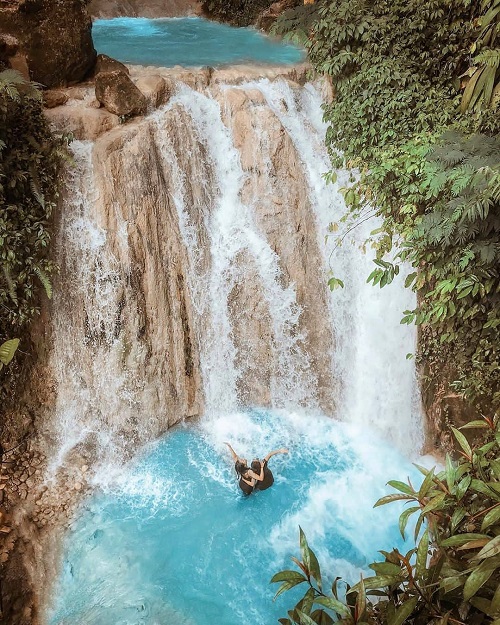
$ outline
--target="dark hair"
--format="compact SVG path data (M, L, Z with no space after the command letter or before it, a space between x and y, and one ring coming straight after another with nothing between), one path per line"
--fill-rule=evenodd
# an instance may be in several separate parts
M261 463L259 459L257 458L252 461L251 466L252 470L257 473L260 473L261 467Z
M241 475L245 473L249 469L244 462L236 461L235 465L235 469L238 474Z

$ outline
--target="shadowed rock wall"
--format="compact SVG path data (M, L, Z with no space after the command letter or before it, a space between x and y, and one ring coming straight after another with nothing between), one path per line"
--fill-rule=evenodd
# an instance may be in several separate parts
M196 14L200 13L201 9L200 3L196 0L150 0L146 2L139 0L91 0L89 7L89 11L93 18L109 18L121 16L158 18L163 17L172 17Z

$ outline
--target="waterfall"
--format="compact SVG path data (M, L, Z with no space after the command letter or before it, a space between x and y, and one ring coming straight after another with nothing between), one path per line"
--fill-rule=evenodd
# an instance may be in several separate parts
M339 171L337 184L326 185L322 176L329 168L319 90L312 83L303 87L286 80L261 80L234 85L220 84L195 89L179 82L169 103L142 121L126 125L92 142L73 143L75 163L59 228L58 261L62 271L55 290L51 363L57 389L57 404L48 434L55 448L51 475L76 452L98 459L107 476L140 446L186 416L205 414L212 418L244 408L258 405L286 411L323 412L343 421L371 428L408 455L420 450L423 438L414 364L404 356L415 349L415 331L398 323L403 310L413 307L413 295L403 288L404 275L383 291L366 284L373 255L361 248L377 220L356 228L337 250L332 236L325 241L329 223L339 221L345 210L340 189L348 174ZM330 294L327 282L330 265L346 286Z
M348 185L348 171L338 171L336 184L326 185L322 175L330 169L324 142L326 127L320 118L321 96L310 83L298 95L284 82L279 84L262 81L257 87L262 91L268 104L291 136L306 172L325 268L332 267L335 275L343 280L346 289L334 291L329 298L329 310L335 338L332 354L333 367L343 386L337 415L343 420L375 429L409 455L423 446L422 415L414 365L405 355L414 351L416 338L415 328L399 324L403 311L416 307L415 295L403 285L409 271L405 266L392 285L383 291L367 283L366 279L374 267L372 260L374 255L365 244L373 230L379 227L381 220L375 217L359 224L339 247L338 241L343 238L341 219L345 213L345 206L339 188ZM330 223L340 224L340 230L321 244Z
M323 175L329 168L319 86L280 79L197 80L178 81L169 102L143 119L129 122L90 141L73 142L74 161L57 234L57 261L61 270L55 286L52 316L53 347L48 360L58 398L43 432L54 451L47 477L67 487L68 476L97 486L92 497L86 498L62 552L62 565L45 607L46 624L169 623L251 624L275 621L292 604L289 596L273 603L268 581L277 570L289 567L289 556L296 552L297 524L302 526L322 563L324 577L339 575L354 584L379 549L403 548L397 529L398 508L372 510L374 500L386 493L386 480L399 476L419 480L406 458L417 455L423 443L422 422L414 362L404 357L415 349L415 330L399 323L402 311L414 306L413 295L403 287L405 268L391 286L381 290L365 283L373 264L367 239L378 224L375 218L350 231L327 237L330 223L339 223L345 211L342 189L350 174L339 170L336 184L326 185ZM276 481L271 490L240 498L225 440L249 458L286 445L291 453L271 459ZM346 286L331 293L327 283L331 270ZM160 437L170 426L196 416L189 424ZM241 588L253 588L243 604Z

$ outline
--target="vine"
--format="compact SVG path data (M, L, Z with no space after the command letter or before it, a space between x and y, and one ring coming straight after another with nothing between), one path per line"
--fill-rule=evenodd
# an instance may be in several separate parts
M40 288L44 289L47 296L51 296L50 276L54 271L55 267L49 256L52 214L58 194L58 176L61 160L65 155L62 140L55 139L44 116L40 92L35 85L28 83L14 70L6 70L0 73L0 335L7 338L20 333L26 325L39 311Z

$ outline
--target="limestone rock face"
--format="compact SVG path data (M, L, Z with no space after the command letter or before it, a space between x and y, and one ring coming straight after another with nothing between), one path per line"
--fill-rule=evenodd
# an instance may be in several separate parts
M82 434L76 446L87 453L89 464L102 455L112 463L134 452L127 443L133 439L138 446L156 437L174 423L224 403L228 397L242 405L280 406L292 401L303 402L302 387L328 415L334 412L333 372L323 346L333 342L326 301L327 293L317 226L308 192L310 182L298 148L278 111L270 107L265 90L299 95L301 86L289 76L301 76L301 69L266 68L267 76L280 82L276 91L268 81L260 88L253 82L253 72L189 70L132 69L129 76L147 93L175 90L175 97L153 114L120 124L117 115L90 107L91 86L67 89L74 97L65 105L46 111L56 128L74 132L75 166L69 171L68 195L59 219L57 264L61 268L54 289L52 328L54 342L48 367L54 371L57 405L47 409L41 428L48 446L57 448L77 432ZM232 219L231 233L219 252L232 247L229 269L219 274L222 259L216 255L217 229ZM227 366L229 374L220 389L206 373ZM217 357L219 343L234 345L226 356ZM72 448L67 446L61 460L72 465ZM93 432L108 432L104 448ZM79 406L66 420L68 402ZM97 80L116 74L98 73Z
M89 7L89 11L93 17L100 18L110 18L119 16L144 17L156 18L163 17L172 17L197 14L201 12L201 3L197 0L148 0L148 3L141 0L91 0Z
M47 87L65 86L82 80L94 65L96 56L91 37L91 21L86 9L86 3L81 0L12 0L0 5L0 22L3 32L15 37L18 42L18 54L22 54L28 67L30 78Z
M64 105L69 99L67 93L57 90L49 90L44 92L43 93L43 100L45 108L53 108Z
M110 112L119 116L127 116L140 115L145 113L147 108L147 102L145 97L132 81L127 74L120 70L116 71L99 73L96 77L95 82L95 91L96 99Z
M171 81L167 81L160 75L141 76L135 83L137 87L145 96L150 108L154 109L166 103L169 99L173 91L174 87Z

